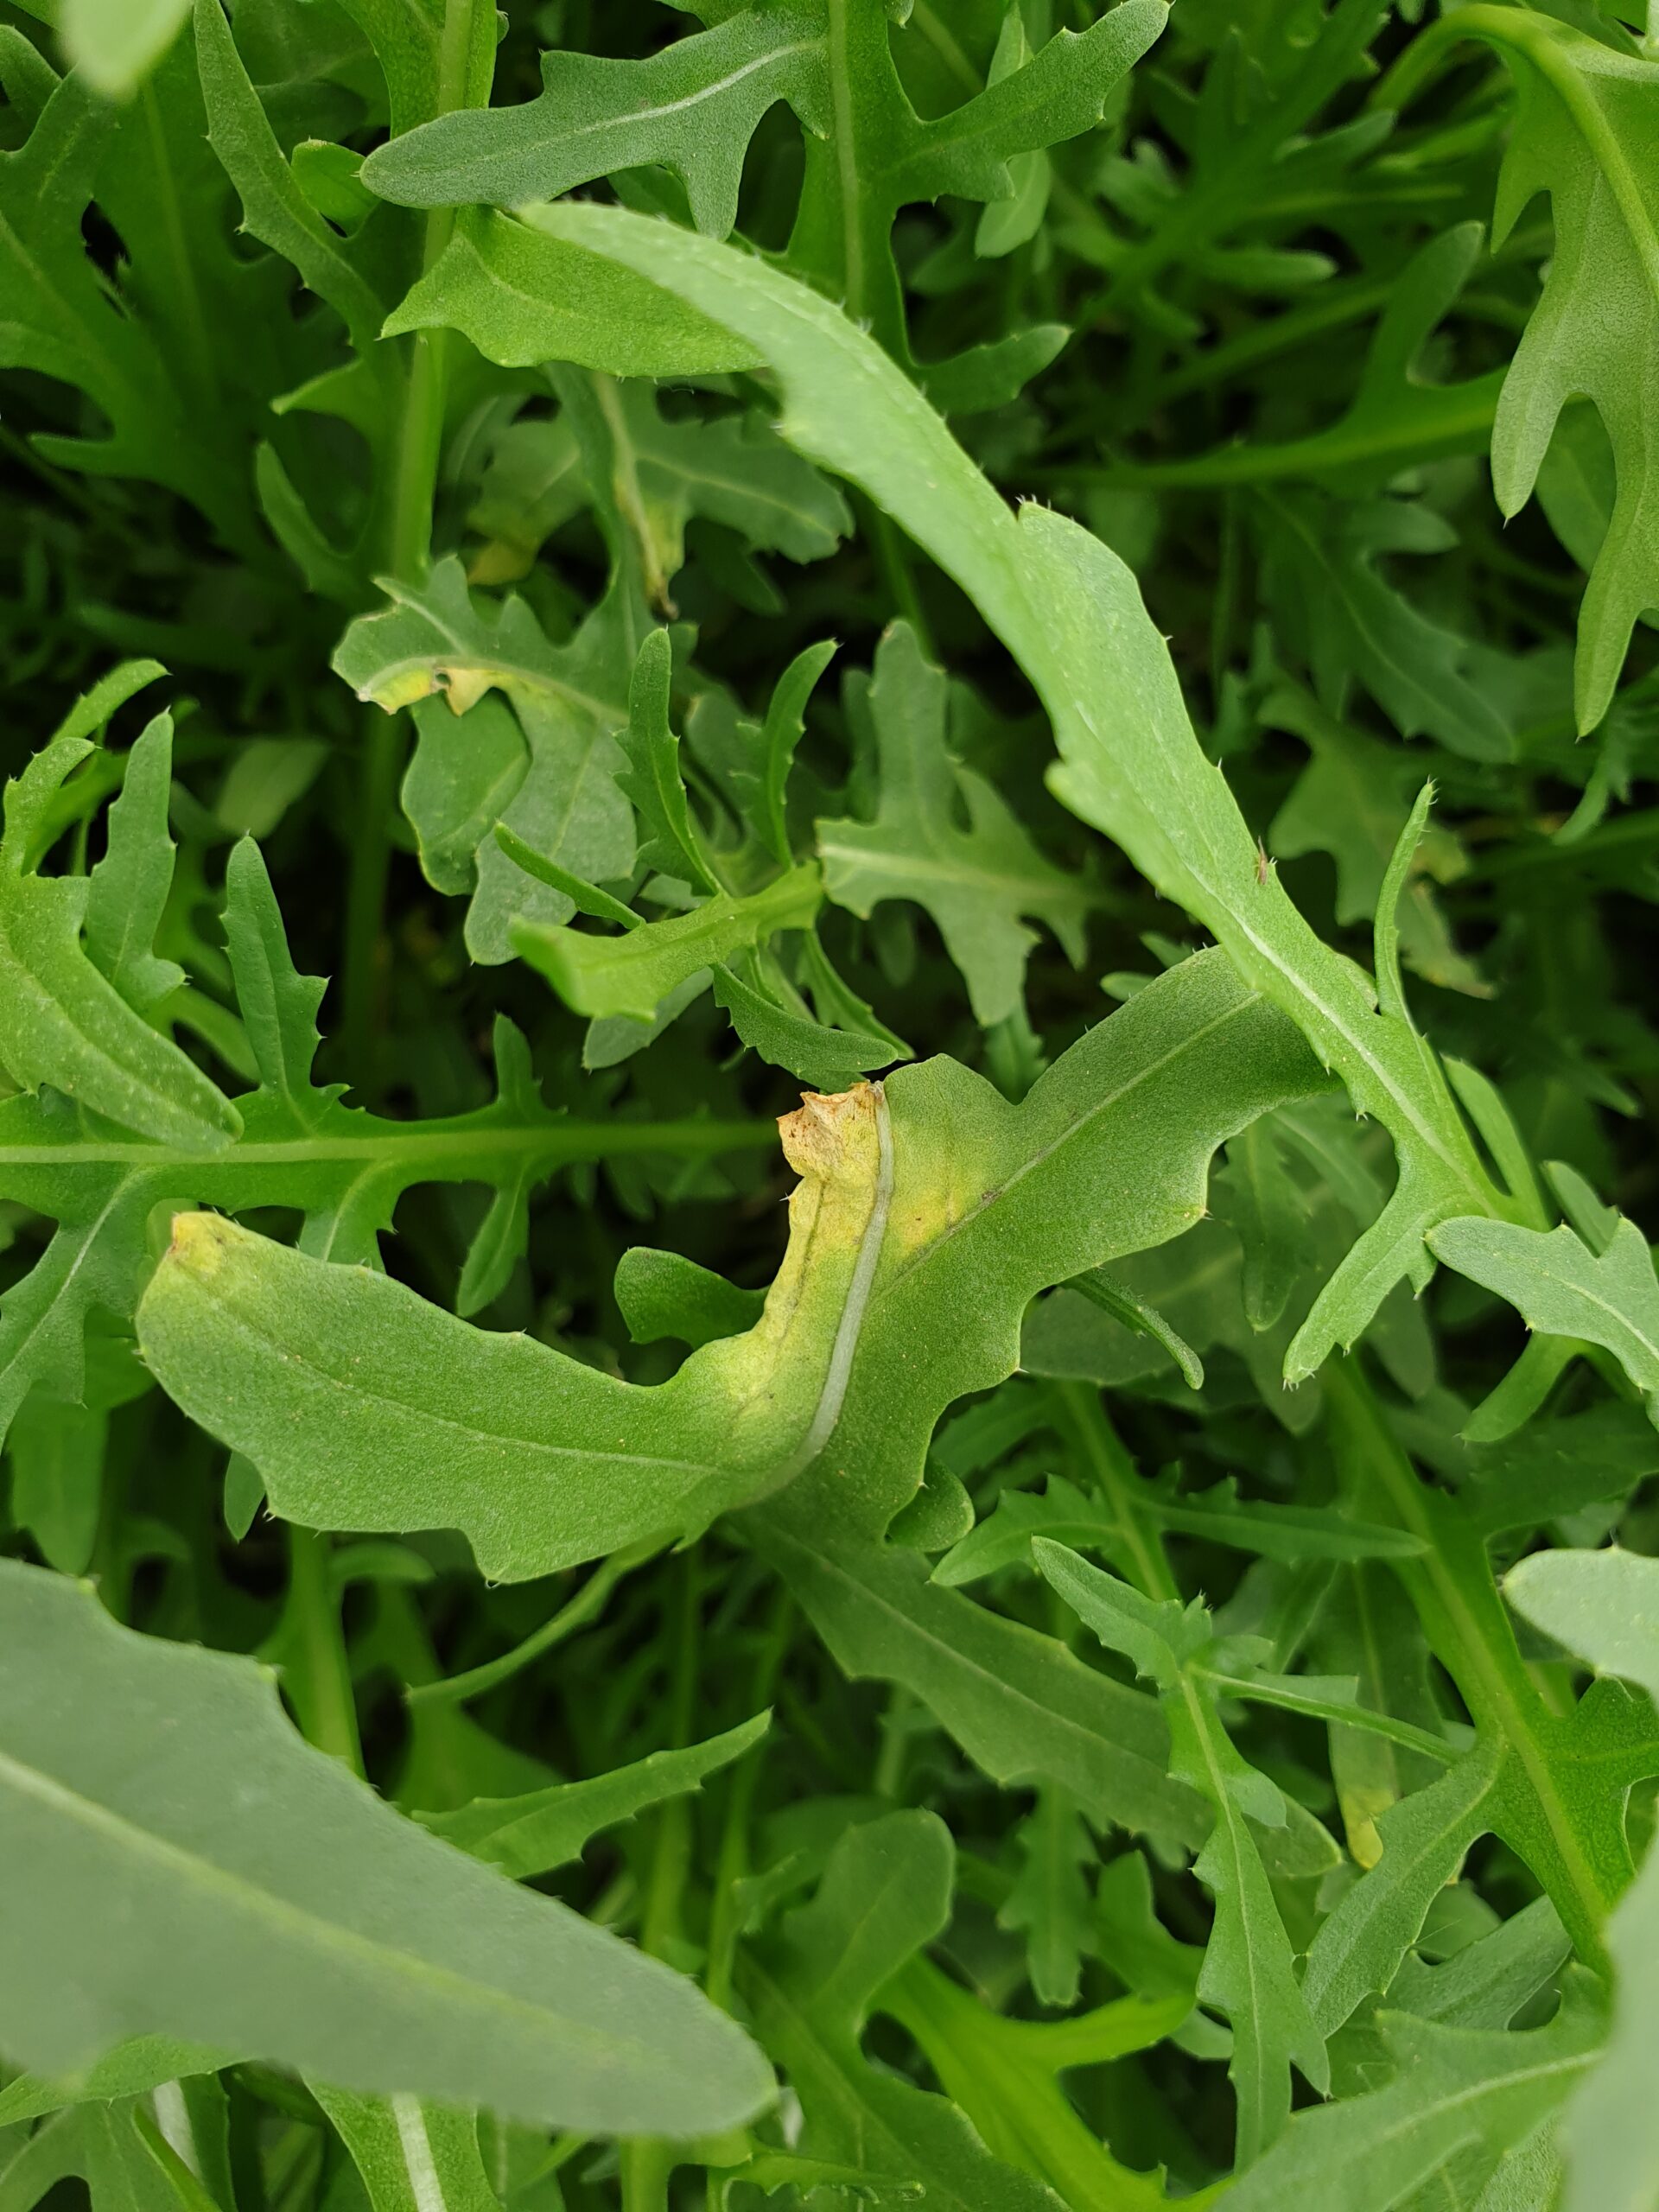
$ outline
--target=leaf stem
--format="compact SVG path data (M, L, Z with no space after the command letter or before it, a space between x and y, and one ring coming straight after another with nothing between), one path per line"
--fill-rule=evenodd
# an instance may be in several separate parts
M404 1124L365 1113L359 1127L286 1139L244 1140L221 1150L135 1140L100 1141L90 1137L60 1144L0 1144L0 1170L127 1166L134 1172L165 1173L195 1168L217 1180L224 1173L304 1171L328 1162L356 1165L363 1172L402 1166L411 1181L490 1180L492 1155L511 1162L528 1154L544 1173L567 1164L658 1152L696 1158L746 1150L777 1151L776 1125L771 1120L719 1121L692 1116L672 1122L588 1121L566 1117L516 1124L465 1116Z
M1179 1600L1180 1593L1159 1530L1143 1516L1139 1492L1140 1478L1128 1452L1108 1417L1092 1385L1066 1381L1054 1386L1068 1432L1122 1532L1124 1551L1135 1580L1145 1594L1158 1599Z
M617 1583L660 1547L652 1541L626 1548L602 1561L579 1590L551 1618L508 1652L461 1674L410 1686L404 1692L409 1705L466 1703L511 1679L600 1615Z
M391 850L390 832L404 748L403 717L372 711L365 731L352 842L343 956L343 1029L359 1091L372 1097L376 1093L378 955ZM421 581L430 562L432 521L442 451L451 342L448 330L435 327L410 334L403 410L392 453L383 554L390 575L408 584ZM486 0L445 0L435 117L488 101L489 70L474 70L478 10ZM425 217L421 259L423 276L434 266L454 235L454 209L437 207Z
M340 1623L339 1593L334 1580L331 1536L290 1523L288 1529L290 1561L289 1594L280 1632L284 1651L283 1681L302 1732L312 1745L342 1761L361 1777L365 1770L348 1656Z
M680 1929L684 1888L691 1856L691 1815L689 1797L683 1793L668 1801L658 1811L641 1916L640 1947L649 1956L665 1957ZM669 1745L680 1749L690 1741L696 1708L704 1569L700 1549L694 1545L683 1555L674 1583L668 1662L671 1668ZM621 2150L620 2171L623 2212L669 2212L668 2183L679 2155L674 2147L654 2138L626 2143Z
M376 1034L380 1000L382 923L391 860L390 827L404 752L402 718L369 709L364 725L347 886L342 974L341 1027L355 1094L372 1100L379 1095Z
M1599 1969L1606 1967L1601 1929L1618 1892L1581 1834L1548 1738L1558 1727L1530 1677L1493 1577L1484 1540L1449 1499L1421 1482L1389 1429L1356 1357L1328 1362L1322 1375L1333 1442L1344 1474L1364 1496L1369 1507L1389 1514L1425 1544L1420 1557L1391 1561L1416 1610L1428 1644L1447 1670L1481 1732L1505 1745L1548 1836L1548 1859L1534 1867L1584 1958Z

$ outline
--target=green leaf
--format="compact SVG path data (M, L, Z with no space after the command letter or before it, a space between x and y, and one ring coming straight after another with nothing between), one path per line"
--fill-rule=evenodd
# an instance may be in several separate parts
M162 715L149 724L127 756L120 795L108 810L106 853L91 872L82 927L86 950L93 963L135 1011L151 1019L184 978L176 963L156 958L152 949L172 885L174 850L167 827L171 770L172 717Z
M1421 1547L1399 1531L1354 1521L1327 1508L1307 1508L1242 1500L1230 1478L1201 1492L1179 1493L1173 1485L1145 1485L1136 1492L1138 1510L1156 1524L1287 1563L1305 1560L1410 1556ZM1052 1475L1041 1497L1012 1489L1002 1492L995 1512L938 1563L933 1579L955 1587L1027 1559L1031 1539L1038 1535L1071 1547L1115 1553L1126 1532L1109 1509L1063 1478Z
M1189 458L1114 469L1113 481L1150 487L1215 486L1300 478L1333 479L1357 492L1379 491L1404 468L1451 454L1486 451L1505 372L1498 369L1455 384L1431 381L1418 373L1419 355L1462 289L1481 251L1480 225L1463 222L1428 240L1395 276L1366 356L1352 400L1338 420L1306 436L1281 442L1236 442Z
M1309 745L1311 759L1268 830L1268 842L1275 857L1287 860L1319 850L1331 854L1337 871L1336 918L1344 925L1369 920L1375 912L1389 857L1421 777L1415 760L1328 715L1301 690L1287 687L1274 692L1263 705L1262 718L1272 727L1289 730ZM1401 949L1408 965L1431 982L1481 997L1491 992L1476 963L1457 950L1435 893L1433 880L1450 883L1468 865L1455 838L1438 825L1431 826L1419 849L1417 871L1407 884L1396 913Z
M69 60L97 90L111 98L128 99L167 50L190 12L190 0L64 0L60 32Z
M601 883L627 876L635 860L632 815L618 780L625 762L613 734L625 722L635 615L626 592L613 588L565 645L550 646L530 607L515 596L493 606L469 594L459 560L442 560L420 588L386 582L389 607L348 626L332 664L360 697L390 712L441 695L451 712L422 716L421 741L406 789L429 875L444 890L476 887L467 921L467 942L473 958L498 964L512 957L514 921L568 921L573 901L553 889L531 886L493 836L498 820L571 874ZM522 737L495 719L474 726L481 702L498 689L510 702Z
M326 988L322 979L300 976L291 959L279 909L259 849L245 837L234 848L227 868L225 933L238 1002L264 1096L301 1131L309 1134L319 1128L340 1091L315 1088L311 1068L320 1040L315 1018Z
M1217 1817L1193 1870L1215 1898L1216 1916L1197 1993L1226 2014L1234 2031L1231 2075L1238 2098L1236 2164L1252 2165L1282 2131L1289 2116L1293 2063L1316 2089L1329 2088L1325 2035L1314 2022L1294 1974L1292 1953L1250 1821L1274 1828L1286 1823L1284 1802L1275 1785L1246 1763L1230 1741L1194 1662L1212 1642L1209 1618L1199 1600L1186 1607L1144 1597L1129 1585L1089 1566L1063 1546L1039 1536L1031 1547L1038 1569L1092 1630L1159 1685L1171 1731L1172 1774L1208 1797Z
M1659 1391L1659 1286L1648 1243L1633 1224L1622 1218L1605 1252L1597 1255L1572 1228L1562 1225L1547 1234L1506 1223L1462 1218L1440 1224L1430 1239L1437 1257L1516 1305L1530 1328L1602 1345L1614 1353L1633 1383L1651 1401Z
M456 328L489 356L511 366L532 367L556 359L616 377L658 376L749 369L760 361L755 350L709 318L664 296L661 290L601 255L482 210L460 217L448 245L385 321L386 338L432 327Z
M1167 1777L1167 1730L1154 1700L1082 1665L1063 1643L929 1581L926 1562L915 1553L823 1531L821 1519L788 1514L787 1501L749 1513L742 1525L760 1553L783 1577L845 1674L894 1681L919 1698L980 1769L1004 1787L1048 1782L1067 1791L1090 1818L1192 1846L1203 1832L1205 1809L1191 1791Z
M672 42L645 62L619 62L577 52L548 51L542 57L543 92L520 107L447 117L377 151L365 165L365 181L385 198L415 207L485 201L510 206L556 196L611 171L658 162L671 168L686 185L698 227L723 237L735 220L738 188L749 139L762 116L781 97L788 99L808 129L821 133L830 121L822 11L793 4L743 10L714 29Z
M1064 2202L1109 2204L1128 2212L1157 2212L1166 2202L1159 2174L1139 2174L1120 2164L1076 2111L1057 2077L1070 2068L1114 2060L1156 2044L1182 2022L1185 1996L1148 1999L1133 1995L1062 2022L1034 2023L1000 2016L924 1959L913 1958L884 1986L876 2002L907 2028L946 2087L973 2115L994 2153L1047 2183Z
M718 891L689 912L645 925L615 938L534 924L516 924L511 936L521 957L544 976L574 1012L596 1018L620 1015L649 1021L669 993L692 975L723 962L738 948L764 943L777 931L810 927L823 897L817 868L804 865L746 897Z
M1399 1580L1378 1566L1360 1565L1339 1578L1323 1609L1316 1644L1319 1662L1351 1678L1357 1702L1374 1714L1388 1714L1425 1732L1441 1729L1440 1712L1431 1680L1428 1648L1414 1610ZM1412 1746L1370 1729L1337 1724L1329 1730L1331 1764L1351 1856L1363 1870L1375 1867L1382 1852L1378 1818L1408 1795L1436 1779L1436 1769Z
M1568 1517L1592 1503L1627 1496L1649 1472L1659 1471L1659 1438L1639 1407L1611 1400L1580 1414L1532 1421L1521 1433L1470 1453L1469 1481L1461 1491L1466 1511L1489 1537L1535 1529L1554 1519Z
M28 858L38 828L65 779L93 749L83 737L57 739L5 787L5 831L0 838L0 988L10 1010L2 1051L13 1079L30 1090L47 1084L86 1108L142 1135L175 1143L222 1147L241 1126L235 1109L178 1047L151 1028L140 1008L149 1002L156 976L136 942L124 952L116 941L119 921L110 913L110 895L137 897L139 887L122 880L122 847L106 861L108 889L95 900L90 879L40 876ZM94 944L114 966L119 982L111 980L80 943L90 907ZM170 878L170 853L157 853L152 887ZM147 760L165 759L168 733L156 731ZM119 983L136 987L139 1007L124 995Z
M356 252L349 251L335 231L306 199L275 135L239 55L220 0L194 0L194 18L212 143L242 202L247 227L257 239L295 265L307 288L336 309L353 345L384 389L394 372L391 358L373 346L389 306Z
M804 648L788 665L773 689L760 739L763 767L760 798L765 830L775 858L786 864L793 858L785 807L785 790L796 750L804 733L805 708L814 689L837 649L833 640Z
M63 2109L67 2106L86 2101L109 2102L146 2094L164 2084L214 2071L221 2064L223 2054L202 2046L154 2036L137 2036L122 2041L104 2058L79 2073L54 2080L26 2074L16 2077L0 2094L0 2125L10 2126Z
M7 1441L11 1476L10 1513L18 1528L30 1534L47 1564L66 1573L82 1574L92 1561L103 1499L103 1473L109 1423L104 1408L67 1404L33 1391L16 1412Z
M613 1293L633 1342L643 1344L675 1337L694 1348L722 1337L740 1334L757 1325L765 1302L765 1292L741 1290L719 1275L677 1254L637 1247L626 1250L617 1265Z
M647 1808L698 1788L706 1777L743 1757L766 1732L771 1716L765 1713L704 1743L652 1753L630 1765L577 1783L562 1783L509 1800L477 1800L457 1811L416 1815L428 1829L518 1879L537 1877L578 1858L593 1836L628 1820Z
M767 2074L743 2036L676 1978L549 1901L524 1892L402 1821L334 1761L302 1745L283 1717L270 1678L246 1661L138 1637L112 1623L86 1590L40 1571L3 1561L5 1743L0 1789L8 1804L13 1894L29 1900L12 1932L0 2036L16 2059L52 2071L86 2063L126 2033L162 2034L255 2055L371 2092L405 2091L602 2132L691 2133L745 2120L767 2100Z
M148 1363L180 1404L261 1467L276 1512L316 1525L346 1515L359 1529L460 1527L493 1579L543 1573L651 1535L696 1531L719 1512L785 1486L822 1458L818 1490L832 1516L879 1532L919 1486L929 1435L947 1404L1014 1371L1020 1318L1035 1290L1123 1251L1160 1241L1198 1216L1210 1154L1233 1128L1311 1084L1311 1070L1294 1035L1213 956L1185 963L1089 1034L1012 1108L984 1081L947 1060L899 1071L884 1086L808 1101L782 1124L787 1155L804 1178L791 1199L791 1242L756 1330L697 1351L667 1384L633 1388L527 1338L474 1335L385 1275L325 1267L207 1216L185 1217L145 1298L140 1333Z
M1091 1948L1092 1904L1084 1871L1094 1862L1094 1847L1079 1814L1063 1792L1051 1786L1039 1789L1034 1807L1020 1824L1018 1837L1021 1869L998 1916L999 1926L1025 1934L1028 1973L1033 1995L1045 2005L1067 2010L1077 2002L1083 1956Z
M499 2202L487 2179L480 2151L477 2119L474 2113L446 2110L404 2093L385 2099L365 2097L313 2082L311 2090L356 2165L373 2212L495 2212Z
M686 524L698 515L735 531L754 550L779 551L798 563L823 559L852 528L839 491L781 442L759 410L710 420L666 418L650 383L632 378L601 387L616 449L616 474L631 486L632 519L648 546L646 565L658 601L684 563ZM591 497L581 443L566 410L553 420L520 420L495 443L471 523L493 542L469 569L474 582L512 582L527 572L544 539Z
M853 1829L835 1847L815 1899L787 1917L778 1941L747 1965L745 1985L761 2042L783 2068L803 2107L801 2147L807 2154L925 2190L926 2204L957 2212L1051 2212L1054 2200L1039 2181L990 2158L961 2110L864 2059L859 2035L884 1983L944 1927L949 1910L953 1849L948 1829L931 1814L908 1811Z
M900 206L945 194L999 200L1018 188L1009 160L1085 131L1100 119L1111 90L1162 29L1166 11L1158 0L1134 0L1081 35L1064 31L1027 62L937 121L921 121L905 92L889 49L887 15L880 0L784 0L726 12L723 20L638 62L558 51L543 54L541 97L518 108L448 115L376 151L364 168L370 188L402 204L427 206L486 201L518 207L620 169L660 162L681 180L697 228L718 238L733 228L747 145L761 118L779 98L788 101L806 130L806 172L789 253L792 263L856 314L872 315L885 341L903 350L903 321L888 233Z
M1618 1974L1611 2031L1606 2056L1568 2108L1566 2128L1569 2181L1565 2200L1567 2212L1592 2212L1592 2208L1641 2204L1659 2177L1659 2123L1648 2094L1649 2060L1659 2027L1659 2010L1650 1965L1659 1933L1659 1861L1650 1852L1647 1862L1609 1924L1608 1939ZM1504 1581L1504 1595L1530 1622L1603 1674L1625 1677L1659 1700L1659 1563L1613 1548L1607 1551L1537 1553L1511 1569Z
M1153 1305L1100 1268L1075 1277L1066 1287L1123 1325L1134 1334L1160 1344L1179 1369L1184 1380L1192 1389L1202 1389L1205 1373L1200 1358Z
M8 1283L0 1308L0 1432L35 1389L51 1400L114 1406L130 1388L86 1389L87 1322L98 1310L130 1320L150 1257L146 1227L156 1208L211 1205L234 1211L274 1205L300 1212L306 1249L353 1259L371 1258L403 1192L422 1180L482 1183L500 1202L464 1278L468 1294L488 1290L491 1267L510 1266L530 1191L565 1163L653 1150L672 1159L688 1141L693 1156L772 1140L766 1123L663 1125L564 1119L546 1108L531 1080L522 1039L503 1020L494 1037L500 1092L494 1103L458 1115L405 1122L346 1108L336 1087L315 1088L309 1075L322 982L296 973L259 853L245 841L231 855L225 918L229 963L259 1085L224 1113L241 1128L234 1143L211 1127L193 1136L135 1138L48 1092L0 1101L0 1193L59 1224L38 1263ZM155 892L172 863L160 808L167 781L158 765L148 776L149 823L124 800L120 837L103 866L120 865L110 881ZM176 1049L137 1020L81 953L63 971L99 1006L135 1024L147 1052L172 1055L202 1083ZM119 1020L96 1020L99 1053L123 1033ZM85 892L85 880L51 879L41 889ZM86 1485L75 1516L75 1545L85 1540ZM123 959L136 967L132 941L122 933ZM123 910L111 899L109 912L118 931Z
M51 88L21 146L0 155L0 286L6 301L6 320L0 332L0 368L29 370L69 385L92 404L97 435L37 430L31 442L36 452L56 466L92 474L137 477L186 496L233 542L242 534L245 504L212 427L192 415L180 377L164 351L152 299L117 298L85 246L81 225L112 137L124 137L119 114L79 71L57 84L30 48L31 60ZM84 0L101 15L154 30L162 12L162 0L142 0L117 10L105 0ZM136 187L143 173L143 152L124 144L126 180ZM115 43L113 66L124 70L133 57Z
M642 640L631 677L627 721L620 741L629 766L620 780L633 804L641 834L639 857L645 865L690 882L694 890L714 893L719 887L704 850L702 833L693 825L679 761L680 740L670 724L670 696L672 677L671 641L667 629L655 628Z
M1478 1939L1435 1965L1414 1954L1404 1961L1389 1989L1389 2008L1456 2027L1495 2029L1510 2026L1516 2015L1556 1978L1571 1956L1572 1947L1548 1899L1538 1898Z
M1490 1827L1501 1763L1495 1748L1483 1747L1471 1753L1438 1780L1393 1805L1375 1820L1382 1855L1323 1922L1310 1948L1303 1983L1303 1996L1320 2033L1330 2037L1369 1993L1388 1990L1403 1958L1416 1941L1434 1898L1455 1876L1470 1846Z
M876 741L880 799L874 820L820 820L816 833L827 895L866 918L880 901L896 897L916 899L932 915L969 990L976 1021L990 1027L1020 1006L1027 958L1037 938L1020 920L1022 914L1040 918L1052 928L1075 965L1082 960L1084 921L1090 901L1087 889L1046 861L993 786L950 758L945 741L946 679L925 659L912 627L901 622L889 629L878 647L868 702Z
M809 1017L797 991L787 990L777 969L764 976L759 963L721 963L712 973L714 999L728 1014L739 1039L772 1065L786 1069L819 1090L831 1093L849 1086L861 1076L911 1055L873 1016L857 1026L838 1026L846 1008L836 1007L838 1027Z
M1504 2152L1527 2136L1592 2065L1601 2025L1593 1998L1581 1986L1550 2025L1519 2033L1451 2029L1396 2013L1379 2020L1398 2072L1388 2087L1297 2115L1275 2149L1226 2193L1227 2212L1281 2212L1285 2204L1304 2200L1332 2212L1388 2212L1457 2168L1459 2190L1480 2191Z
M1404 737L1427 736L1471 761L1495 763L1512 759L1516 743L1508 717L1468 637L1428 617L1394 584L1379 563L1397 556L1446 553L1458 541L1449 524L1426 504L1386 496L1350 505L1310 490L1262 493L1268 585L1286 632L1295 640L1311 668L1316 692L1327 712L1342 714L1353 680L1365 687Z
M1649 480L1643 374L1659 290L1659 67L1648 52L1628 53L1563 21L1484 5L1414 45L1388 89L1399 104L1456 38L1478 37L1499 51L1516 82L1517 112L1498 184L1493 232L1500 245L1539 192L1549 194L1557 245L1542 289L1504 383L1492 436L1493 487L1505 516L1514 515L1531 495L1563 406L1581 397L1594 404L1613 449L1618 498L1580 610L1574 696L1580 733L1599 723L1614 692L1635 621L1659 601L1659 524Z
M785 1123L785 1143L804 1178L791 1201L791 1244L760 1323L749 1335L705 1345L664 1386L638 1389L524 1338L473 1333L384 1274L324 1266L205 1214L179 1217L170 1253L146 1293L142 1325L149 1363L205 1422L226 1428L264 1475L273 1510L288 1517L339 1516L348 1469L353 1523L361 1528L461 1527L491 1577L510 1580L601 1554L636 1538L702 1528L719 1511L787 1481L817 1454L840 1414L891 1201L892 1141L880 1096L866 1089L811 1103ZM317 1443L295 1450L306 1424L317 1424Z
M446 41L444 10L432 0L340 0L342 10L369 41L384 74L394 131L406 130L439 113L452 99L481 102L488 98L499 29L485 10L474 10L457 40L453 22Z
M781 432L811 459L866 487L969 592L1032 677L1053 721L1061 760L1051 779L1067 804L1120 842L1152 883L1209 927L1254 987L1279 1003L1345 1083L1356 1106L1387 1126L1401 1153L1395 1196L1327 1286L1291 1347L1285 1371L1293 1382L1313 1371L1333 1344L1351 1342L1397 1280L1426 1276L1425 1230L1456 1213L1521 1211L1488 1178L1437 1065L1408 1025L1376 1013L1370 987L1353 965L1319 942L1272 874L1261 880L1256 845L1223 779L1193 735L1166 649L1123 563L1083 529L1032 505L1014 517L899 371L833 308L728 247L679 235L620 210L567 205L535 211L538 227L608 254L763 346L785 388ZM1120 641L1110 657L1096 650L1103 632Z

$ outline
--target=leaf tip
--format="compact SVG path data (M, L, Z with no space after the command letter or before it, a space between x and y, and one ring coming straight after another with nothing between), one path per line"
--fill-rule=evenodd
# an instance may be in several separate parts
M226 1217L209 1211L184 1211L174 1215L166 1262L187 1268L198 1275L208 1276L217 1272L232 1242L241 1233Z

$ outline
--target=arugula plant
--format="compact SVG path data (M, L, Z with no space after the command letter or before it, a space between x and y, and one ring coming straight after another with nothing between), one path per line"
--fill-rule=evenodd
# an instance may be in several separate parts
M1659 2189L1643 2062L1651 2040L1659 1281L1648 1239L1656 548L1645 441L1658 252L1659 58L1628 9L1212 0L0 0L0 636L11 687L0 772L0 2170L13 2212L84 2184L97 2212L660 2212L929 2202L972 2212L1145 2212L1178 2203L1635 2209Z

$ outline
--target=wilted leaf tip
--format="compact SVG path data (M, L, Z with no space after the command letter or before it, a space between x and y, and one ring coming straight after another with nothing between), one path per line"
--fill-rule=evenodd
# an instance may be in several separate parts
M810 1091L803 1092L801 1108L778 1118L785 1157L803 1178L813 1182L872 1182L876 1170L879 1151L878 1113L883 1086L861 1081L845 1092L829 1095Z
M226 1217L209 1212L185 1211L174 1215L166 1262L187 1268L203 1277L217 1273L231 1242L243 1233Z

